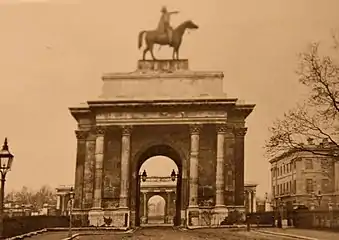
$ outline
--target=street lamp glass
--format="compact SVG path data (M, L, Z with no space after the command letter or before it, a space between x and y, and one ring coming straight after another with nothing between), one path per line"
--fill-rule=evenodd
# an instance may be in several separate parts
M174 172L174 168L171 173L171 180L174 181L175 181L176 175L175 170Z
M6 137L4 143L4 144L1 150L0 151L0 171L4 173L7 173L7 171L10 171L12 164L14 156L9 152L8 144L7 139Z
M147 174L145 169L142 174L142 181L145 182L147 178Z
M75 193L73 190L73 188L71 188L69 193L70 199L74 199Z

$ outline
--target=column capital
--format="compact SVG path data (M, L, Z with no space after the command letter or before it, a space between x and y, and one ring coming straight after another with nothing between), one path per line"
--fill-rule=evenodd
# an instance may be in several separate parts
M129 125L123 125L125 126L121 126L122 131L122 135L130 135L132 130L133 126Z
M79 140L84 140L88 137L89 133L89 131L83 130L75 130L76 138Z
M95 134L98 135L104 135L107 130L107 128L102 126L96 126L94 129Z
M200 124L191 124L190 126L189 124L190 133L191 135L195 134L199 134L202 128L202 125Z
M247 132L247 128L245 127L241 127L243 128L234 128L234 135L237 137L243 137L245 136Z

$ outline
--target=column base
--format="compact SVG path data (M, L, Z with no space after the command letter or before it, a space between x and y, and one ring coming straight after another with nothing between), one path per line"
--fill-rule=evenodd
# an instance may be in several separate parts
M128 208L126 209L113 209L111 210L94 208L89 211L88 216L89 224L90 226L101 227L108 227L125 228L129 228L130 226L130 212Z
M223 225L222 224L228 216L228 210L225 205L216 205L213 211L213 218L212 225L217 226Z
M200 215L199 206L197 205L193 205L195 206L189 206L187 210L187 214L186 219L188 227L189 226L199 226L200 224L199 219Z
M104 225L104 212L102 208L93 208L89 211L88 215L89 225L91 226L100 227Z
M227 205L226 207L228 210L228 220L229 220L231 224L240 224L245 223L246 219L246 213L245 206L243 205Z

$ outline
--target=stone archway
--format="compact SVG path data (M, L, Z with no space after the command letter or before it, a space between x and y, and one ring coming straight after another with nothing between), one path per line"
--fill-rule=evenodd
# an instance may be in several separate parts
M134 199L134 203L132 200L131 208L135 210L134 225L136 226L140 226L141 212L141 204L140 179L139 175L140 169L143 163L150 158L156 156L165 156L169 158L175 162L178 168L177 179L175 210L176 214L174 220L174 225L177 226L181 224L181 211L185 207L182 196L184 191L186 191L186 185L183 186L182 175L183 171L182 167L183 157L185 156L180 156L177 150L167 144L155 144L153 143L146 148L143 148L136 154L134 162L134 166L132 168L132 184L130 194L130 199ZM169 168L169 176L171 170ZM135 195L132 194L135 193Z
M102 78L103 82L102 95L97 99L69 109L78 123L76 132L77 146L75 181L74 218L81 218L84 225L103 226L108 222L117 227L130 227L139 224L137 203L140 199L138 188L138 171L143 161L154 155L168 156L178 164L179 173L175 224L196 226L209 225L219 226L230 211L236 210L244 212L244 146L246 130L245 121L256 105L243 103L234 98L229 98L223 90L223 73L218 71L191 71L187 60L175 60L147 61L139 60L137 69L133 72L105 74ZM211 217L204 217L206 210Z
M147 207L147 223L152 223L161 224L166 223L166 206L169 204L161 194L153 194L153 196L149 197L148 196Z

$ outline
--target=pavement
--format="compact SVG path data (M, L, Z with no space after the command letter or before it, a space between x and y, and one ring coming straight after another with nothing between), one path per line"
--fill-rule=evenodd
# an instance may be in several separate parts
M110 234L106 233L105 235L95 235L79 236L73 239L82 240L125 240L129 239L138 240L197 240L203 239L216 240L267 240L273 239L278 240L291 240L291 238L273 236L271 235L265 235L261 233L252 232L248 232L243 229L221 229L223 228L215 229L206 229L184 230L167 227L146 227L148 228L143 228L133 233L127 234Z
M294 239L315 240L328 240L339 239L339 233L313 230L309 230L290 228L285 229L271 228L263 228L257 229L253 228L249 233L244 229L231 229L225 228L203 229L188 230L169 227L144 227L132 233L112 232L103 231L94 233L90 231L81 231L82 234L86 233L91 235L80 235L72 239L81 240L94 240L98 239L103 240L125 240L130 239L141 240L145 239L150 240L168 240L172 239L179 240L185 239L190 240L210 239L213 240L239 240L243 239L248 240L268 240L272 239L277 240L290 240ZM29 239L36 240L58 240L65 239L68 235L67 231L60 231L56 232L48 232L35 236L30 237ZM73 235L80 232L74 231Z
M257 230L259 231L259 232L267 234L277 234L280 236L284 235L287 236L292 236L296 239L300 239L319 240L330 240L339 239L339 233L337 232L324 231L307 229L287 228L268 228L266 229L262 228Z

